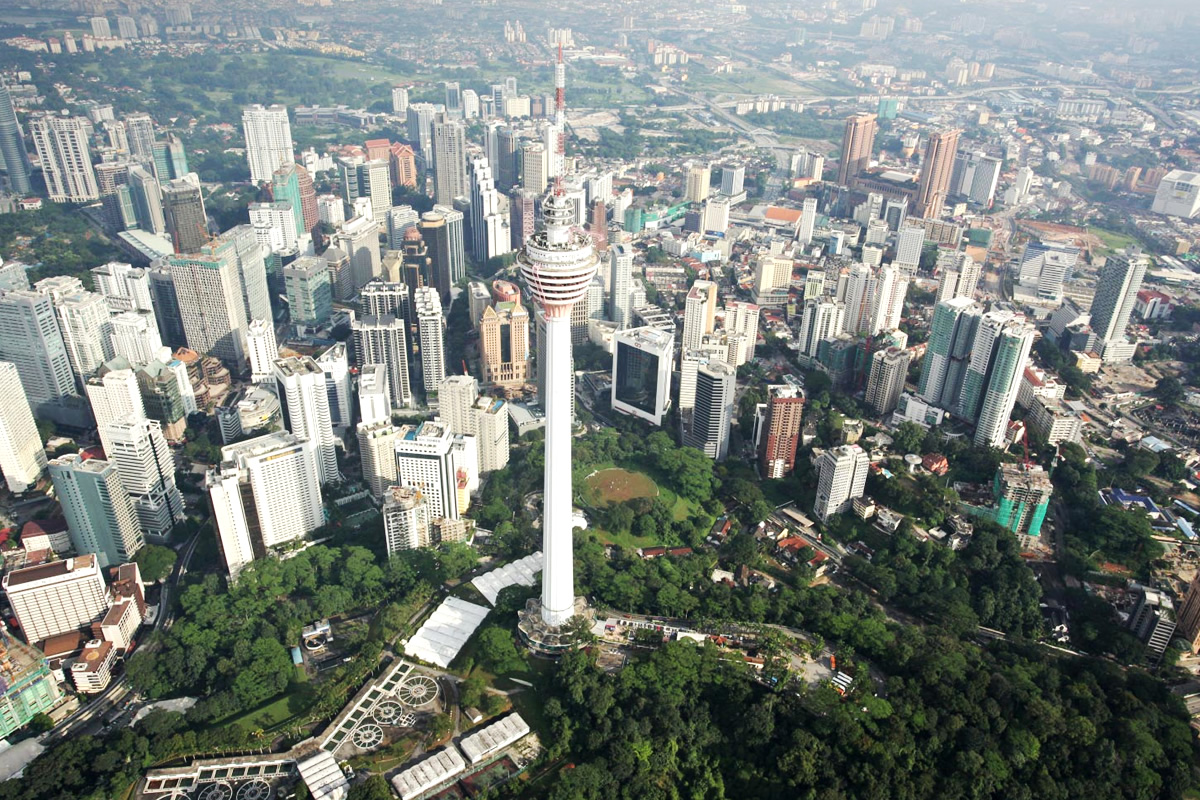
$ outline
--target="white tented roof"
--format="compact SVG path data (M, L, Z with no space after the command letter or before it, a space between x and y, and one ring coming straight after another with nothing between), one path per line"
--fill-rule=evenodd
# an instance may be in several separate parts
M471 584L494 606L501 590L513 585L533 586L536 581L536 576L543 568L543 553L539 551L519 560L488 572L474 579Z
M313 800L343 800L349 795L349 782L339 766L333 754L327 751L321 750L311 757L297 763L297 768L302 779L308 788Z
M489 613L490 609L453 597L448 597L434 612L405 646L405 653L414 658L446 668Z
M473 764L477 763L490 755L515 742L530 733L530 728L520 715L515 712L462 738L458 746Z
M410 800L443 783L464 771L466 765L459 753L451 747L447 747L395 776L392 780L393 786L403 800Z

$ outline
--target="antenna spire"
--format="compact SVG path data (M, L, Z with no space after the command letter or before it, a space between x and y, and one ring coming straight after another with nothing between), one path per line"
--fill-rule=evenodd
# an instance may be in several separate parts
M558 43L557 62L555 68L555 93L556 99L555 106L556 148L557 152L551 155L557 168L555 176L554 191L555 196L562 196L564 192L562 186L562 172L565 168L565 68L563 58L561 38Z

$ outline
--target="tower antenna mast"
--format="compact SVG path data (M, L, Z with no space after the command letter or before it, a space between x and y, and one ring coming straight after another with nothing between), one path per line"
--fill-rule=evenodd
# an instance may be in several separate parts
M560 40L558 47L557 62L555 68L555 103L556 153L552 154L557 167L553 191L556 196L563 196L562 177L562 172L565 167L565 68L562 52L562 44Z

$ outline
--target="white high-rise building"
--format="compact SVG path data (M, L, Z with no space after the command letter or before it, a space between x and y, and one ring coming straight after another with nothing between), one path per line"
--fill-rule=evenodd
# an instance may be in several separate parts
M509 223L508 199L496 189L491 166L486 158L477 158L471 161L471 180L470 229L471 233L470 252L476 260L482 263L511 251L511 237Z
M276 359L273 369L286 427L296 437L312 442L315 446L313 456L321 485L340 480L335 447L336 438L333 431L324 373L312 358L307 356Z
M1110 255L1104 267L1100 270L1096 291L1091 309L1091 326L1096 335L1103 359L1108 363L1131 360L1135 347L1124 335L1147 267L1147 260L1138 252L1123 255L1117 254Z
M335 429L343 431L349 428L353 423L354 405L352 399L351 378L346 344L339 342L329 348L314 360L324 373L331 420Z
M93 281L97 292L104 296L113 314L129 310L153 312L153 307L147 271L122 262L111 262L92 269Z
M396 453L395 449L396 429L388 419L369 423L359 423L356 431L360 454L362 475L374 496L378 498L384 495L385 491L396 483L397 478Z
M620 328L629 327L632 323L632 309L631 292L633 288L633 252L630 246L621 244L610 248L609 255L609 267L610 275L608 283L610 295L610 318Z
M903 392L911 357L907 350L895 347L890 347L884 350L878 350L873 354L865 396L866 403L880 416L888 415L896 408L900 396Z
M290 200L278 200L271 202L250 203L248 207L250 226L254 229L256 242L272 253L281 253L293 251L298 248L300 231L297 229L295 213Z
M1157 187L1152 209L1156 213L1190 219L1200 216L1200 175L1194 172L1179 170L1171 170L1162 178Z
M47 564L9 571L3 578L2 587L23 634L30 643L35 644L53 636L78 630L101 620L112 606L112 597L97 558L89 554Z
M739 301L727 304L725 312L725 328L730 344L729 363L736 368L753 359L755 354L760 308L752 303Z
M106 369L101 374L90 377L85 387L93 412L102 444L107 454L109 443L106 437L106 429L109 424L132 415L137 418L146 418L146 413L136 373L132 369L124 368Z
M270 181L274 172L281 166L295 160L287 108L278 104L267 107L255 104L243 108L242 120L246 146L246 154L252 182Z
M898 329L903 313L904 303L909 283L908 277L900 269L890 265L879 269L876 274L874 305L870 331L871 335Z
M682 340L682 347L684 351L698 348L704 336L712 333L714 329L717 298L717 284L711 281L697 280L692 285L685 300L684 321Z
M731 197L740 194L744 191L745 166L738 166L724 165L721 171L721 194Z
M837 336L845 326L846 305L831 298L815 298L806 300L798 340L799 352L811 359L816 359L820 342Z
M407 87L393 87L392 92L392 98L393 114L397 116L406 117L409 103L409 95Z
M445 379L445 323L437 290L431 287L422 287L415 290L413 299L414 313L416 317L421 360L423 384L427 397L435 397L439 384Z
M368 365L380 365L388 386L387 396L395 409L412 406L413 400L408 359L410 350L406 345L407 335L405 320L389 314L378 316L368 314L352 317L351 326L355 347L356 363L365 370ZM364 407L362 421L368 421ZM360 394L363 385L360 377Z
M222 559L230 577L234 579L247 564L278 546L300 538L324 524L315 443L301 439L287 432L276 432L222 448L221 464L207 471L206 482Z
M728 453L730 427L732 422L736 385L736 369L726 363L711 361L706 364L699 365L696 372L695 400L690 425L686 426L683 438L684 445L701 449L709 458L719 461L724 459Z
M814 233L817 213L817 198L806 198L803 203L802 213L797 234L797 239L801 245L808 245L812 243Z
M225 361L238 370L245 364L245 332L247 324L246 306L236 241L224 240L202 246L199 253L166 256L166 263L178 300L178 309L188 346L197 352L211 354ZM259 318L269 318L269 313Z
M395 446L397 466L397 484L421 491L429 501L431 519L459 519L468 509L471 494L478 482L478 453L474 437L453 434L447 425L439 421L401 426L396 433Z
M455 198L469 196L466 171L466 138L464 125L457 120L435 119L432 124L432 139L435 185L435 203L452 207Z
M153 312L130 310L116 314L110 318L112 349L115 356L123 357L134 367L141 367L170 353L163 345Z
M402 251L405 233L411 228L416 228L420 220L420 216L411 206L405 205L391 207L386 213L386 225L388 244L388 249L395 251Z
M351 278L353 283L352 294L380 275L382 262L380 253L378 224L363 216L357 216L345 222L332 238L333 245L349 257Z
M99 185L93 165L88 141L91 130L90 122L85 117L65 117L49 114L42 114L29 119L29 128L43 172L49 198L53 202L87 203L99 199Z
M391 400L386 367L381 364L367 364L360 367L358 381L359 409L360 424L372 424L391 420Z
M509 410L507 402L500 398L482 396L477 398L471 409L471 417L478 453L480 474L485 474L506 467L508 463L510 454L509 423Z
M130 497L144 535L156 538L166 538L175 524L186 517L182 495L175 484L175 463L162 432L160 422L131 414L108 423L102 430L106 456L116 467L123 487Z
M670 405L671 372L674 352L674 337L672 333L653 327L640 327L618 331L613 338L613 356L611 402L613 410L644 419L655 425L661 425Z
M111 462L96 458L84 460L80 455L64 455L49 462L49 472L66 519L72 544L78 554L95 553L102 568L131 561L144 544L144 538L132 503L121 482L116 466Z
M405 550L428 547L432 544L431 527L432 519L428 498L417 488L398 486L392 486L386 491L382 511L384 527L386 550L389 557Z
M472 375L450 375L443 380L438 389L439 404L438 415L454 434L476 435L475 424L471 412L479 395L478 381Z
M259 384L273 379L274 363L279 357L274 328L270 320L257 319L250 322L247 328L247 351L249 358L252 382Z
M938 268L941 272L935 298L935 302L961 297L972 299L982 273L982 266L963 251L951 251L947 256L939 256Z
M20 494L35 485L47 467L47 460L35 422L15 365L8 362L0 362L0 467L10 492Z
M853 499L863 496L869 465L869 456L857 445L844 445L828 449L817 461L816 466L819 474L817 494L813 509L817 517L823 522L849 508Z
M925 230L923 224L905 224L900 227L897 237L896 257L893 262L898 266L906 267L914 272L919 266L925 239Z
M78 279L64 276L58 276L40 281L34 286L36 290L51 297L59 323L59 327L72 369L80 386L105 361L113 356L111 339L112 333L109 310L104 298L98 294L84 291Z
M688 203L701 203L707 198L710 191L711 173L710 166L703 164L694 164L689 169L687 174L685 198Z

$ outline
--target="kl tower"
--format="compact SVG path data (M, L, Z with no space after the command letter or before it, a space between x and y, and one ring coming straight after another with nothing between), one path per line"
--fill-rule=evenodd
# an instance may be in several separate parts
M563 627L574 616L587 614L586 600L575 597L573 575L572 405L571 400L572 345L570 323L572 306L585 299L599 262L591 237L572 225L573 210L563 192L559 173L550 197L543 204L544 227L532 236L516 258L525 282L535 301L543 307L546 320L546 351L540 368L546 370L544 406L546 421L543 509L543 582L540 600L532 598L520 614L519 631L531 649L552 655L570 647L570 637ZM561 165L565 141L565 72L560 45L555 73L557 146L555 154Z

